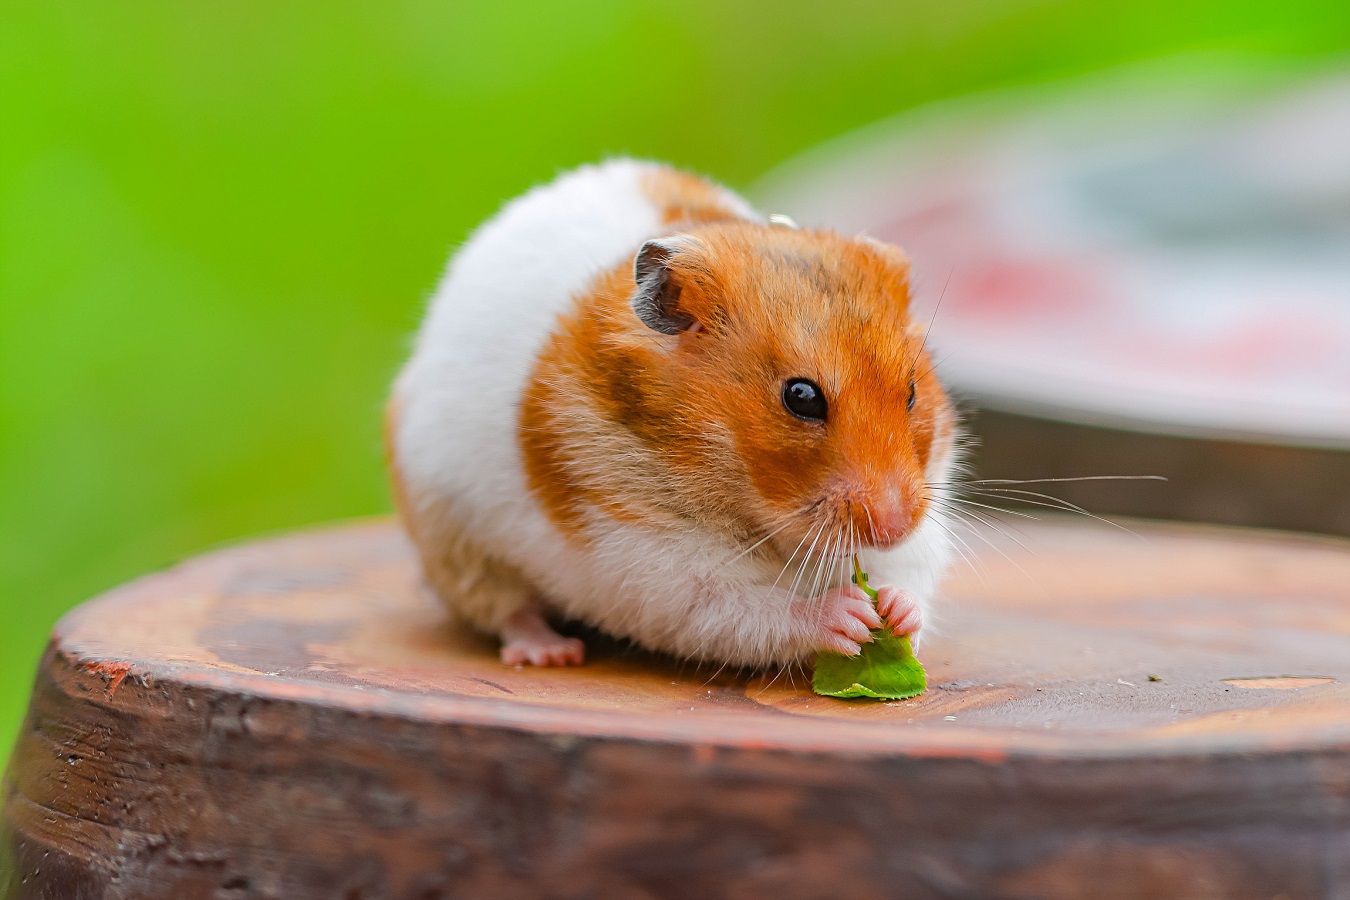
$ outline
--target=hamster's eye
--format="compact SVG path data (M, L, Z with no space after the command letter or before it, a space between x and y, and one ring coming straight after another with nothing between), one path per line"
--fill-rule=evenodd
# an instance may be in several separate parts
M827 403L823 392L819 386L808 379L795 378L787 381L784 386L782 396L784 406L791 414L806 421L821 422L825 421L827 413Z
M916 398L916 386L914 380L910 379L908 387L907 406L907 410L912 411Z

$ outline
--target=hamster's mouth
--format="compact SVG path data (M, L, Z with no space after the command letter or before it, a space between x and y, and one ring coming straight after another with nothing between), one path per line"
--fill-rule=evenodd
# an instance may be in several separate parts
M887 551L899 546L909 537L909 533L883 543L856 536L851 540L844 534L826 534L818 536L814 533L799 535L783 541L773 541L779 557L784 560L793 559L797 561L814 560L817 564L832 563L849 559L855 554L862 551Z
M786 561L814 561L816 565L831 564L846 560L859 551L885 552L901 546L918 529L924 510L923 501L913 502L912 495L894 494L882 502L845 492L827 495L816 501L787 524L780 522L779 530L768 535L779 558Z

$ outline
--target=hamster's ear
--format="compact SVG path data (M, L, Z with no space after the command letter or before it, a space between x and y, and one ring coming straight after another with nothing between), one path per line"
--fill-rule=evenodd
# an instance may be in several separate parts
M860 234L859 239L890 264L902 270L907 276L910 268L910 261L906 253L899 247L882 241L866 234Z
M638 318L651 329L664 334L679 334L693 327L698 322L681 302L681 294L693 287L673 264L681 254L689 252L694 246L693 238L677 235L664 238L650 240L643 244L636 256L634 270L636 289L631 305Z
M910 260L902 249L894 245L886 243L867 235L859 235L859 240L868 247L885 263L885 278L889 282L891 295L899 299L904 306L908 308L910 293L909 277L910 273Z

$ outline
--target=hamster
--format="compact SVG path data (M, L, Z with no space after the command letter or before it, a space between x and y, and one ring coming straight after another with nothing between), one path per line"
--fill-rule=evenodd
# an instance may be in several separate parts
M853 655L881 623L919 638L930 599L954 551L941 497L957 448L957 419L924 347L926 324L909 318L908 262L900 250L868 238L797 228L779 217L765 218L724 187L658 164L620 159L577 169L510 202L454 255L388 403L387 439L396 505L432 588L456 615L499 640L504 664L566 665L583 663L583 642L557 634L552 623L571 619L681 658L754 668L800 663L823 649ZM854 552L881 594L875 606L848 579Z

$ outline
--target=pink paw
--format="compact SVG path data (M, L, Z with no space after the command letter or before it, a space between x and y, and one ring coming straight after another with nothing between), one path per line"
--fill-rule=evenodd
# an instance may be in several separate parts
M882 621L871 601L860 588L851 585L831 590L820 599L820 633L817 648L849 656L857 655L861 650L861 645L872 640L869 629L881 627Z
M550 625L536 608L526 606L512 614L501 630L502 645L500 653L501 661L507 665L516 666L528 663L538 666L557 666L580 665L584 663L584 645L581 640L560 635Z
M584 661L584 643L579 639L553 634L548 636L534 635L514 638L503 642L500 653L502 663L513 666L529 663L536 666L557 666L582 665Z
M897 635L911 634L913 644L917 646L920 631L923 627L923 611L917 597L904 589L888 585L878 587L877 611L885 618L890 629Z

